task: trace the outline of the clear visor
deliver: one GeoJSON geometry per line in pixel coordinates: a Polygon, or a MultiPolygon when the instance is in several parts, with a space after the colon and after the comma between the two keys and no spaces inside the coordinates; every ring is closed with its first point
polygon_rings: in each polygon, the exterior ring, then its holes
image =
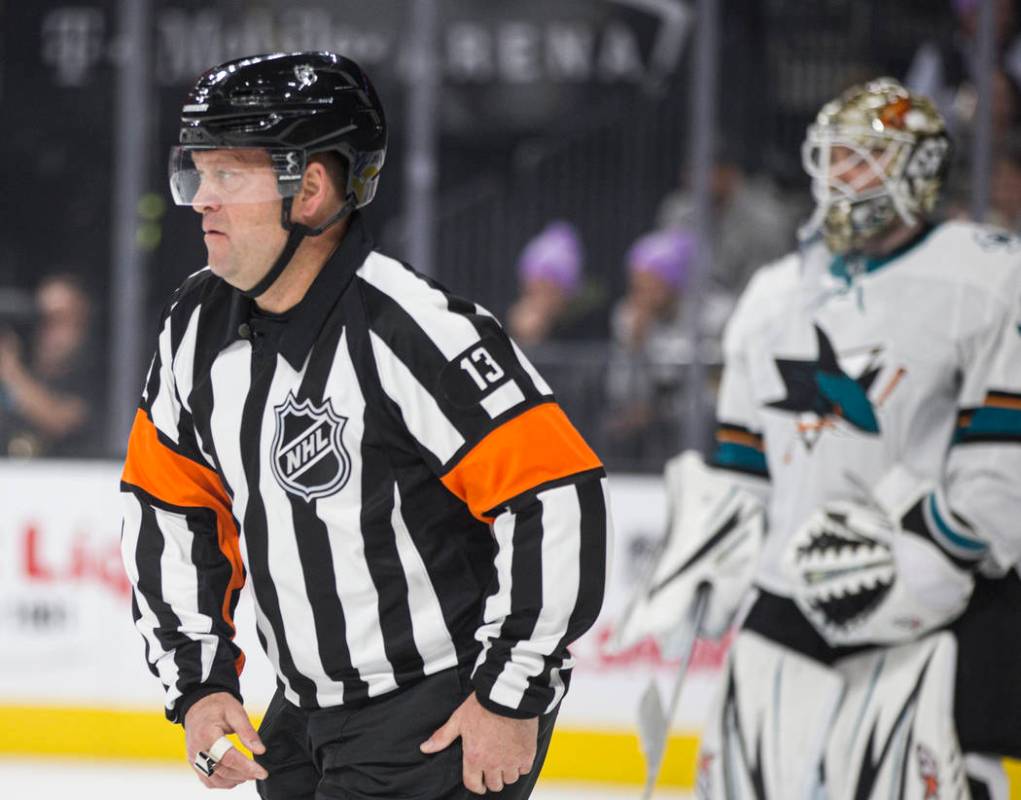
{"type": "Polygon", "coordinates": [[[304,154],[301,150],[278,148],[220,148],[185,146],[176,146],[171,149],[169,164],[169,176],[171,192],[175,203],[184,206],[274,202],[297,193],[306,166],[304,154]]]}
{"type": "Polygon", "coordinates": [[[866,199],[886,192],[902,166],[901,161],[911,143],[894,138],[874,136],[850,137],[833,135],[827,132],[810,129],[802,150],[803,167],[812,180],[813,193],[817,201],[833,200],[837,197],[854,201],[866,199]]]}

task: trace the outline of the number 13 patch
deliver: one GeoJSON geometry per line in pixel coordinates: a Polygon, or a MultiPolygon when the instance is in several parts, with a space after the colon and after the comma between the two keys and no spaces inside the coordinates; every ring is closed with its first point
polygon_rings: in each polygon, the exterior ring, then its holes
{"type": "Polygon", "coordinates": [[[488,408],[487,399],[495,393],[521,395],[510,374],[517,362],[509,344],[489,335],[453,358],[444,368],[440,380],[444,394],[458,408],[468,408],[482,405],[488,408]],[[509,392],[511,385],[517,391],[509,392]]]}

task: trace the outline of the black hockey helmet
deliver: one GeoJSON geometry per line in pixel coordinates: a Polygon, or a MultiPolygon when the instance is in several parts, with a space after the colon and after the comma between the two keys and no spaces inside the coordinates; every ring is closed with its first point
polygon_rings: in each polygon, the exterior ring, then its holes
{"type": "Polygon", "coordinates": [[[349,59],[325,51],[251,56],[223,63],[202,75],[190,91],[182,111],[178,151],[200,148],[263,148],[270,151],[282,182],[282,195],[287,196],[287,182],[300,177],[311,154],[333,151],[345,161],[348,175],[345,195],[359,207],[367,205],[374,196],[387,145],[387,130],[383,108],[373,86],[359,66],[349,59]]]}
{"type": "MultiPolygon", "coordinates": [[[[170,183],[175,203],[191,206],[202,181],[192,155],[199,151],[231,149],[267,151],[276,177],[276,198],[283,198],[281,225],[290,232],[288,243],[266,278],[246,293],[256,297],[278,277],[305,235],[317,235],[352,211],[368,204],[374,198],[387,147],[387,129],[383,108],[372,84],[359,66],[350,59],[326,51],[256,55],[229,61],[205,72],[190,91],[182,110],[179,145],[171,150],[170,183]],[[300,186],[310,155],[334,151],[347,166],[343,208],[315,230],[290,221],[291,199],[300,186]]],[[[225,183],[219,198],[225,202],[262,202],[273,198],[257,192],[235,191],[225,183]]],[[[234,179],[244,186],[244,176],[234,179]]]]}

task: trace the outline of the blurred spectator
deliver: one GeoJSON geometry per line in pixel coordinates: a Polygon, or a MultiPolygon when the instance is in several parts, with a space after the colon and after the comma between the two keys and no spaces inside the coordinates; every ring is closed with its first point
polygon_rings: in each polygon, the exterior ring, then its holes
{"type": "Polygon", "coordinates": [[[593,327],[592,316],[601,304],[598,291],[583,281],[584,251],[575,227],[566,221],[554,221],[530,241],[523,250],[518,263],[521,294],[507,312],[507,324],[513,338],[524,347],[532,347],[552,340],[575,339],[599,334],[593,327]]]}
{"type": "MultiPolygon", "coordinates": [[[[959,146],[970,133],[977,105],[975,78],[977,71],[977,41],[981,0],[950,0],[958,24],[951,38],[943,42],[927,42],[919,48],[905,77],[905,85],[912,90],[930,97],[936,104],[946,121],[947,127],[959,146]]],[[[1021,39],[1018,35],[1018,18],[1015,0],[991,0],[995,6],[995,72],[993,77],[992,110],[994,137],[998,140],[1004,136],[1018,112],[1018,92],[1021,87],[1021,39]]]]}
{"type": "Polygon", "coordinates": [[[991,185],[989,222],[1015,233],[1021,233],[1021,130],[1017,130],[1006,139],[999,151],[993,167],[991,185]]]}
{"type": "MultiPolygon", "coordinates": [[[[710,189],[713,206],[713,223],[711,237],[713,260],[712,279],[718,286],[737,294],[758,266],[786,253],[794,236],[800,209],[786,198],[772,179],[765,175],[748,175],[729,155],[722,155],[714,165],[711,174],[710,189]]],[[[692,229],[695,225],[695,199],[689,190],[677,190],[662,199],[657,215],[657,226],[661,228],[692,229]]]]}
{"type": "Polygon", "coordinates": [[[80,281],[71,274],[55,274],[44,279],[37,289],[34,328],[30,336],[31,346],[26,350],[19,335],[11,328],[0,328],[0,455],[24,457],[43,456],[94,456],[98,434],[96,393],[102,385],[91,334],[92,307],[88,295],[80,281]]]}
{"type": "MultiPolygon", "coordinates": [[[[607,378],[608,412],[605,429],[607,451],[612,458],[649,464],[666,458],[680,444],[684,380],[693,352],[683,313],[683,296],[693,270],[697,241],[692,232],[681,230],[661,230],[644,235],[633,244],[626,256],[629,282],[627,295],[614,308],[611,324],[613,342],[607,378]]],[[[712,347],[731,308],[729,295],[708,292],[700,306],[702,328],[707,340],[701,343],[700,356],[707,361],[718,361],[718,347],[712,347]]]]}

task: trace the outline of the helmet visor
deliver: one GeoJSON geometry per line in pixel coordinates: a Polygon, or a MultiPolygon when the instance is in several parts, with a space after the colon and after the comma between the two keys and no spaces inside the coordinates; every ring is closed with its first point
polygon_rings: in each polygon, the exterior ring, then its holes
{"type": "Polygon", "coordinates": [[[171,149],[169,164],[169,176],[171,193],[177,205],[260,203],[274,202],[297,193],[306,166],[304,153],[300,150],[281,148],[229,148],[186,146],[176,146],[171,149]]]}

